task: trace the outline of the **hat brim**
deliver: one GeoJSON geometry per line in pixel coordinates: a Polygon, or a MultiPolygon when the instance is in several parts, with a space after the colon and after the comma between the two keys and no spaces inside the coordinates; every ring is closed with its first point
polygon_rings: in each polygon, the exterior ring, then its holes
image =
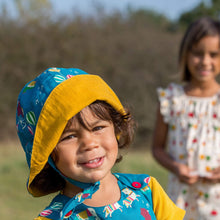
{"type": "Polygon", "coordinates": [[[46,164],[50,155],[54,149],[57,144],[64,129],[69,119],[70,119],[84,108],[92,103],[97,100],[101,100],[105,101],[113,107],[122,114],[124,114],[124,110],[122,105],[120,101],[116,95],[113,91],[99,76],[95,75],[79,75],[71,78],[67,80],[55,87],[48,97],[42,109],[37,123],[33,144],[30,167],[30,174],[28,182],[28,191],[34,196],[43,196],[37,192],[30,186],[35,177],[40,173],[46,164]]]}

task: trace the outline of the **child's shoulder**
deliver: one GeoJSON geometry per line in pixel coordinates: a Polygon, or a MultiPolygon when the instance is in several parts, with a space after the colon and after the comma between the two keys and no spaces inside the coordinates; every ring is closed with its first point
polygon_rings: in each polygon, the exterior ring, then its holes
{"type": "Polygon", "coordinates": [[[167,87],[163,88],[164,87],[159,87],[157,88],[157,92],[159,96],[160,97],[169,97],[175,95],[183,94],[184,92],[184,90],[183,85],[182,85],[175,83],[170,83],[167,87]]]}
{"type": "Polygon", "coordinates": [[[38,216],[40,217],[34,218],[34,220],[53,220],[45,217],[38,216]]]}
{"type": "Polygon", "coordinates": [[[114,173],[114,174],[120,182],[121,182],[126,185],[131,187],[132,188],[141,188],[149,184],[151,179],[151,177],[149,175],[145,174],[135,174],[119,173],[114,173]]]}

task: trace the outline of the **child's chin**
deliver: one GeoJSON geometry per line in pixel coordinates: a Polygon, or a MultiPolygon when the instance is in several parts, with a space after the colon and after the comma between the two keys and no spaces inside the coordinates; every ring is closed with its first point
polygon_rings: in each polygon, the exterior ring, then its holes
{"type": "Polygon", "coordinates": [[[104,177],[103,175],[97,174],[98,175],[93,175],[89,180],[88,182],[93,183],[95,183],[102,180],[104,177]]]}
{"type": "Polygon", "coordinates": [[[98,177],[90,179],[89,183],[90,182],[91,183],[95,183],[101,180],[103,178],[99,178],[98,177]]]}

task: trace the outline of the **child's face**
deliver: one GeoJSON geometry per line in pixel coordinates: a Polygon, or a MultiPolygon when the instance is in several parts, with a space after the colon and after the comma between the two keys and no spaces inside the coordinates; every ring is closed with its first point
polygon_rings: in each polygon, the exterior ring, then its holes
{"type": "Polygon", "coordinates": [[[204,82],[208,80],[213,80],[217,75],[220,71],[220,46],[219,37],[217,36],[208,36],[203,38],[197,43],[197,44],[192,47],[191,51],[189,51],[187,58],[187,65],[190,72],[193,80],[200,82],[204,82]]]}
{"type": "Polygon", "coordinates": [[[79,123],[77,119],[73,118],[71,121],[70,126],[66,127],[55,150],[52,155],[52,157],[54,153],[56,158],[55,162],[58,169],[66,176],[72,179],[83,182],[95,182],[101,180],[111,174],[111,169],[115,163],[118,153],[118,145],[115,134],[113,123],[109,121],[102,120],[95,116],[92,111],[88,108],[84,108],[81,112],[83,113],[83,120],[85,121],[88,128],[86,128],[79,123]]]}

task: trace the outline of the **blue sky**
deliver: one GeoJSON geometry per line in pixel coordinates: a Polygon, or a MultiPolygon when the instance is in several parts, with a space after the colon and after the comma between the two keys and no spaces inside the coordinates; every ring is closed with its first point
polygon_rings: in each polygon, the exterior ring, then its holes
{"type": "MultiPolygon", "coordinates": [[[[70,13],[73,8],[77,9],[84,14],[91,14],[94,9],[94,3],[96,2],[102,4],[106,11],[106,12],[110,12],[115,9],[122,11],[127,9],[128,5],[135,9],[140,9],[138,8],[147,9],[151,9],[157,12],[164,14],[169,18],[173,20],[177,18],[182,13],[191,9],[197,5],[201,2],[207,2],[207,0],[50,0],[54,8],[55,12],[59,14],[62,13],[66,14],[70,13]]],[[[10,13],[14,14],[13,3],[14,0],[0,0],[0,3],[6,3],[10,13]]]]}

